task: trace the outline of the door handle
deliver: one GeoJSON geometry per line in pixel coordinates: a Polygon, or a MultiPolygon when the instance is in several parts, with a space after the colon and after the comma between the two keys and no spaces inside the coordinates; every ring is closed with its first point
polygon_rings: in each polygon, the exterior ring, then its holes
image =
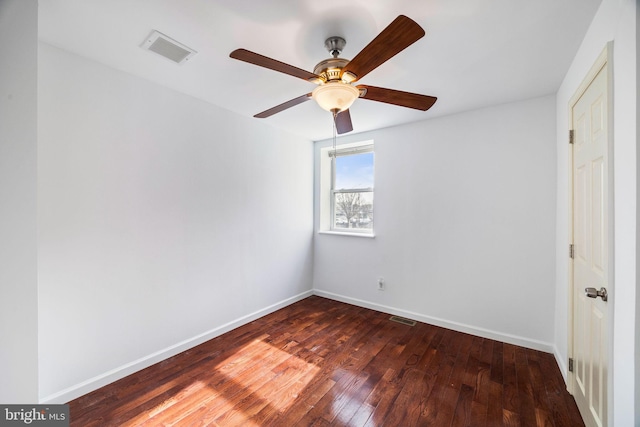
{"type": "Polygon", "coordinates": [[[607,301],[608,297],[608,294],[606,288],[602,287],[601,286],[600,290],[596,290],[596,288],[590,287],[586,288],[585,289],[585,295],[590,298],[594,298],[601,297],[603,301],[607,301]]]}

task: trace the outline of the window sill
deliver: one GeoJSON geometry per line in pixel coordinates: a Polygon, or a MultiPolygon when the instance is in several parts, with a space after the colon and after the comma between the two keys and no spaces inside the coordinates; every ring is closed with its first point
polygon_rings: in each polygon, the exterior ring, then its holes
{"type": "Polygon", "coordinates": [[[375,238],[375,234],[373,233],[369,233],[347,232],[340,231],[326,230],[321,230],[317,232],[319,234],[338,235],[342,236],[357,237],[371,238],[375,238]]]}

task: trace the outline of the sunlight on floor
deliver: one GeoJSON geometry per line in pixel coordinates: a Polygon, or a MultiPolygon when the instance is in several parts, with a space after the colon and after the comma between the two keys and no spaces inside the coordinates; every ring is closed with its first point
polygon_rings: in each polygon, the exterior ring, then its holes
{"type": "Polygon", "coordinates": [[[252,403],[241,411],[253,414],[265,408],[282,412],[288,409],[294,402],[298,395],[308,384],[321,369],[314,364],[306,361],[296,355],[299,351],[298,343],[292,341],[285,343],[278,347],[267,343],[258,338],[244,346],[215,367],[229,379],[243,388],[242,395],[246,395],[245,399],[252,403]]]}
{"type": "MultiPolygon", "coordinates": [[[[215,372],[206,376],[212,379],[205,382],[196,379],[199,369],[207,369],[205,364],[194,368],[193,381],[152,408],[141,413],[127,421],[126,426],[167,424],[172,425],[188,425],[194,422],[206,424],[225,425],[259,426],[260,422],[255,422],[250,419],[255,416],[260,419],[276,415],[289,409],[300,393],[321,369],[317,366],[304,360],[296,355],[301,349],[295,341],[284,342],[278,347],[262,341],[268,336],[262,336],[237,349],[223,361],[209,368],[215,372]]],[[[170,382],[161,386],[169,391],[174,383],[170,382]]]]}

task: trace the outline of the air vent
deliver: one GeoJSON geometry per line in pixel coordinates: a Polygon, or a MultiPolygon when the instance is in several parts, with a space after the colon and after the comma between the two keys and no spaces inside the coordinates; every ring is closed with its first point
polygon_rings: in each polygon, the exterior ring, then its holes
{"type": "Polygon", "coordinates": [[[157,31],[153,31],[144,41],[141,47],[156,53],[176,63],[180,64],[187,61],[198,52],[180,43],[157,31]]]}
{"type": "Polygon", "coordinates": [[[392,321],[406,325],[411,326],[415,326],[416,322],[416,321],[397,316],[391,316],[390,319],[392,321]]]}

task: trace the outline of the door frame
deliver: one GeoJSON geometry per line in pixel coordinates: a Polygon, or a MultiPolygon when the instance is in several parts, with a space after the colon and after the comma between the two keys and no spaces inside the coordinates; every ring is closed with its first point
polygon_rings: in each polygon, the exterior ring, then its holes
{"type": "MultiPolygon", "coordinates": [[[[603,67],[607,66],[606,82],[607,88],[607,144],[608,190],[607,207],[609,223],[607,224],[608,240],[608,267],[607,290],[609,291],[607,329],[608,350],[607,405],[608,409],[607,416],[608,426],[613,426],[613,367],[613,331],[615,300],[614,257],[614,168],[613,97],[613,41],[609,41],[597,58],[569,101],[568,106],[569,130],[573,129],[573,107],[577,102],[603,67]]],[[[568,344],[568,357],[574,359],[574,292],[577,286],[574,282],[574,259],[569,256],[568,273],[568,344]]],[[[574,148],[573,144],[569,144],[568,172],[569,192],[568,196],[569,202],[568,223],[569,243],[574,245],[574,215],[573,192],[574,188],[573,175],[573,162],[574,148]]],[[[567,389],[570,394],[574,394],[575,373],[567,369],[567,389]]]]}

